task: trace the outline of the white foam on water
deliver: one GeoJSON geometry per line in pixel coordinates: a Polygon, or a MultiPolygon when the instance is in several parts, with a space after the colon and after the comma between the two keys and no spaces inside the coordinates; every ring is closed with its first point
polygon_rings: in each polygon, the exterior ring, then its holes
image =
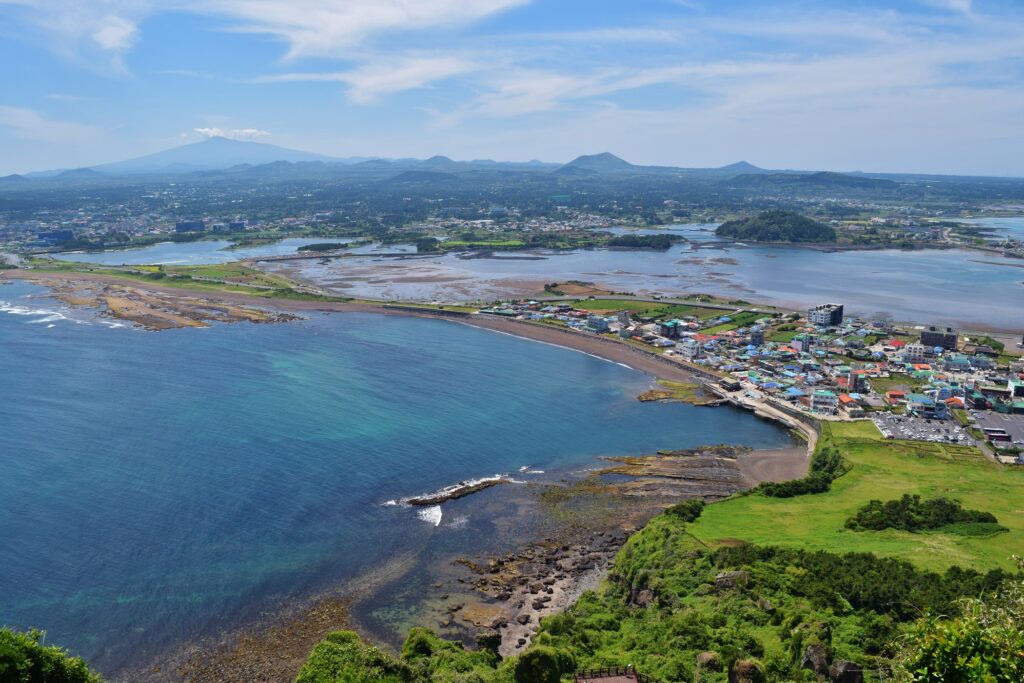
{"type": "Polygon", "coordinates": [[[419,509],[417,512],[418,517],[422,520],[438,528],[442,520],[443,513],[440,504],[419,509]]]}
{"type": "Polygon", "coordinates": [[[460,515],[451,519],[445,526],[446,528],[459,529],[465,528],[468,524],[469,518],[467,515],[460,515]]]}
{"type": "Polygon", "coordinates": [[[29,321],[29,324],[50,323],[66,319],[66,316],[58,312],[52,312],[50,314],[35,320],[29,321]]]}

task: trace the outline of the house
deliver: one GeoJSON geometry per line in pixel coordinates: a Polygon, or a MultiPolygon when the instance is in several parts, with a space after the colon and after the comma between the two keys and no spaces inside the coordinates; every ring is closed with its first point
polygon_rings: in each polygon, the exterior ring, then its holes
{"type": "Polygon", "coordinates": [[[893,406],[898,405],[906,400],[906,393],[902,391],[888,391],[885,396],[886,402],[893,406]]]}
{"type": "Polygon", "coordinates": [[[943,402],[937,402],[930,397],[923,394],[910,394],[907,398],[907,409],[909,413],[927,419],[946,419],[948,415],[947,405],[943,402]]]}
{"type": "Polygon", "coordinates": [[[859,404],[857,400],[848,394],[843,394],[838,397],[838,405],[850,418],[859,418],[864,417],[865,413],[864,409],[859,404]]]}

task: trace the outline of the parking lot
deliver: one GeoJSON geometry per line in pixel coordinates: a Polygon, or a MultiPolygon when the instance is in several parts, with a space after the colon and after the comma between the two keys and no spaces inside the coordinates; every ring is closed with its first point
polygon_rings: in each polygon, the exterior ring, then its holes
{"type": "Polygon", "coordinates": [[[917,417],[893,415],[888,413],[880,413],[871,416],[873,421],[885,437],[900,440],[913,440],[946,443],[974,444],[974,442],[965,429],[953,420],[929,420],[917,417]]]}
{"type": "Polygon", "coordinates": [[[1024,415],[1017,414],[1013,415],[1002,414],[989,411],[979,411],[971,413],[976,416],[976,424],[979,429],[1004,429],[1010,436],[1010,440],[1013,445],[1020,446],[1024,445],[1024,415]]]}

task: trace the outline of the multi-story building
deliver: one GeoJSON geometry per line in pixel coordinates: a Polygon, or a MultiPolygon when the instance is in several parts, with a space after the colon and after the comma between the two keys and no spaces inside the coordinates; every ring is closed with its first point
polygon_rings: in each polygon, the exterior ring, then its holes
{"type": "Polygon", "coordinates": [[[926,346],[920,343],[912,343],[905,346],[903,351],[902,358],[904,362],[911,363],[921,363],[925,361],[926,346]]]}
{"type": "Polygon", "coordinates": [[[827,303],[813,307],[808,310],[808,322],[814,325],[831,327],[841,325],[843,318],[843,305],[831,303],[827,303]]]}
{"type": "Polygon", "coordinates": [[[186,221],[178,222],[175,227],[176,232],[180,233],[191,232],[200,232],[205,231],[205,222],[201,220],[195,221],[186,221]]]}
{"type": "Polygon", "coordinates": [[[678,353],[688,360],[692,360],[700,356],[701,350],[701,345],[699,341],[691,337],[692,338],[685,338],[677,344],[678,353]]]}
{"type": "Polygon", "coordinates": [[[589,315],[586,320],[586,328],[593,332],[600,333],[607,332],[610,328],[607,319],[603,317],[594,315],[589,315]]]}
{"type": "Polygon", "coordinates": [[[951,328],[940,329],[935,327],[930,327],[922,332],[920,342],[926,347],[940,347],[946,350],[954,351],[957,349],[958,337],[956,331],[951,328]]]}
{"type": "Polygon", "coordinates": [[[811,396],[811,408],[812,412],[822,414],[835,414],[837,410],[838,399],[836,393],[826,390],[817,390],[811,396]]]}

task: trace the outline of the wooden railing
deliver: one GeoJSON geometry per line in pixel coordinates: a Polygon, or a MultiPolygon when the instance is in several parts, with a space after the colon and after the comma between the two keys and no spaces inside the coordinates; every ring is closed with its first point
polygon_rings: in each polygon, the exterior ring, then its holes
{"type": "Polygon", "coordinates": [[[588,683],[591,681],[599,681],[603,678],[624,677],[630,677],[638,683],[661,683],[656,679],[645,675],[636,671],[636,669],[631,666],[620,666],[581,670],[575,672],[573,677],[574,683],[588,683]]]}

